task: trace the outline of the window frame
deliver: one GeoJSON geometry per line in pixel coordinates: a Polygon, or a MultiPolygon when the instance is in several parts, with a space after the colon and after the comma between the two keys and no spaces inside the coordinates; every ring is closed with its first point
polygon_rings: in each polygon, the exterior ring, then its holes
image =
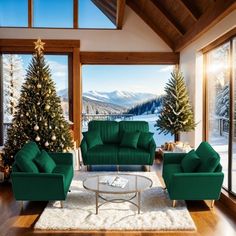
{"type": "Polygon", "coordinates": [[[236,196],[236,192],[232,192],[232,172],[233,150],[233,138],[234,134],[233,133],[234,107],[235,100],[234,95],[235,95],[234,90],[235,82],[233,76],[233,41],[236,36],[236,27],[235,27],[211,43],[201,50],[203,54],[203,64],[204,64],[203,68],[204,72],[203,85],[203,127],[204,127],[203,132],[203,140],[208,142],[209,138],[208,136],[209,132],[209,113],[208,109],[209,99],[208,89],[207,74],[207,65],[208,63],[207,58],[207,54],[211,51],[219,47],[228,42],[230,43],[230,60],[229,58],[230,69],[229,80],[230,90],[229,94],[230,98],[230,102],[229,107],[230,105],[229,116],[229,124],[228,157],[228,176],[225,176],[225,178],[228,178],[228,188],[223,186],[224,190],[234,196],[236,196]]]}

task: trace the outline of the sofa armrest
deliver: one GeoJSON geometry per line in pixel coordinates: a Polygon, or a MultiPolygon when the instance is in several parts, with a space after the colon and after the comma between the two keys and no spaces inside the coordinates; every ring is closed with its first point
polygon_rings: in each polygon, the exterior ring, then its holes
{"type": "Polygon", "coordinates": [[[163,165],[170,164],[179,164],[182,160],[186,154],[187,153],[164,153],[163,161],[163,165]]]}
{"type": "Polygon", "coordinates": [[[55,173],[36,173],[16,172],[12,172],[11,175],[13,192],[16,200],[25,200],[38,201],[61,200],[65,200],[67,193],[65,187],[65,178],[63,174],[55,173]]]}
{"type": "Polygon", "coordinates": [[[73,157],[72,153],[63,153],[49,152],[48,154],[50,155],[57,165],[58,164],[63,164],[72,165],[73,163],[73,157]]]}
{"type": "Polygon", "coordinates": [[[150,142],[149,146],[150,158],[150,165],[152,165],[155,157],[156,145],[155,141],[154,140],[153,138],[150,142]]]}
{"type": "Polygon", "coordinates": [[[222,185],[223,184],[224,174],[221,172],[195,172],[193,173],[176,173],[172,175],[170,183],[168,190],[171,199],[176,199],[176,200],[180,199],[185,200],[199,200],[206,199],[204,200],[215,199],[219,199],[222,185]]]}
{"type": "Polygon", "coordinates": [[[82,158],[83,159],[83,163],[86,165],[87,162],[86,155],[88,149],[87,144],[85,138],[83,138],[80,145],[82,158]]]}

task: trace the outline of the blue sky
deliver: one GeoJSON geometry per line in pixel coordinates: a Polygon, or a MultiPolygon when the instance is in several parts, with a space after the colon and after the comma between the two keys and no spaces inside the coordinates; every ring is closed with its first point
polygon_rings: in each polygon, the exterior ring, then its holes
{"type": "Polygon", "coordinates": [[[170,73],[173,69],[173,66],[167,65],[115,65],[117,66],[109,65],[84,65],[82,68],[83,90],[85,92],[90,90],[105,91],[111,91],[118,90],[127,91],[144,92],[148,92],[158,94],[162,94],[166,83],[170,77],[170,73]]]}

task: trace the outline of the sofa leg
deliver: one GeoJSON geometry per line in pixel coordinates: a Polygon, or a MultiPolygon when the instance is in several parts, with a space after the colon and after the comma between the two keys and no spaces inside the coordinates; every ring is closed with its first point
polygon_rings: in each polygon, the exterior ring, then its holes
{"type": "Polygon", "coordinates": [[[176,200],[173,200],[172,203],[172,207],[175,207],[176,205],[176,200]]]}
{"type": "Polygon", "coordinates": [[[214,204],[215,200],[211,200],[211,208],[215,207],[214,206],[214,204]]]}
{"type": "Polygon", "coordinates": [[[152,171],[151,170],[151,166],[149,164],[148,168],[148,172],[152,171]]]}
{"type": "Polygon", "coordinates": [[[86,167],[88,172],[89,170],[90,172],[90,165],[88,165],[86,167]]]}
{"type": "Polygon", "coordinates": [[[63,208],[64,206],[63,201],[60,201],[60,207],[63,208]]]}
{"type": "Polygon", "coordinates": [[[20,210],[23,211],[24,206],[24,202],[22,201],[20,201],[20,210]]]}

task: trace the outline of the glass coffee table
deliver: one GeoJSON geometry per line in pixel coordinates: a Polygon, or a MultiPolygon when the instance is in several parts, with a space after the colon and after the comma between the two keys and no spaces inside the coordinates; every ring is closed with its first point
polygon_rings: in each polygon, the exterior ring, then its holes
{"type": "Polygon", "coordinates": [[[98,214],[98,208],[105,204],[109,202],[118,203],[128,202],[136,206],[138,210],[138,214],[140,214],[141,202],[141,193],[152,186],[152,180],[147,177],[141,175],[129,174],[125,174],[120,173],[116,174],[111,174],[91,176],[87,178],[83,181],[83,187],[88,190],[94,192],[96,197],[96,214],[98,214]],[[111,186],[100,181],[108,176],[111,177],[119,177],[127,180],[128,181],[124,188],[111,186]],[[103,200],[103,203],[99,204],[99,198],[103,200]],[[109,195],[109,199],[103,196],[109,195]],[[137,197],[137,201],[131,201],[137,197]]]}

